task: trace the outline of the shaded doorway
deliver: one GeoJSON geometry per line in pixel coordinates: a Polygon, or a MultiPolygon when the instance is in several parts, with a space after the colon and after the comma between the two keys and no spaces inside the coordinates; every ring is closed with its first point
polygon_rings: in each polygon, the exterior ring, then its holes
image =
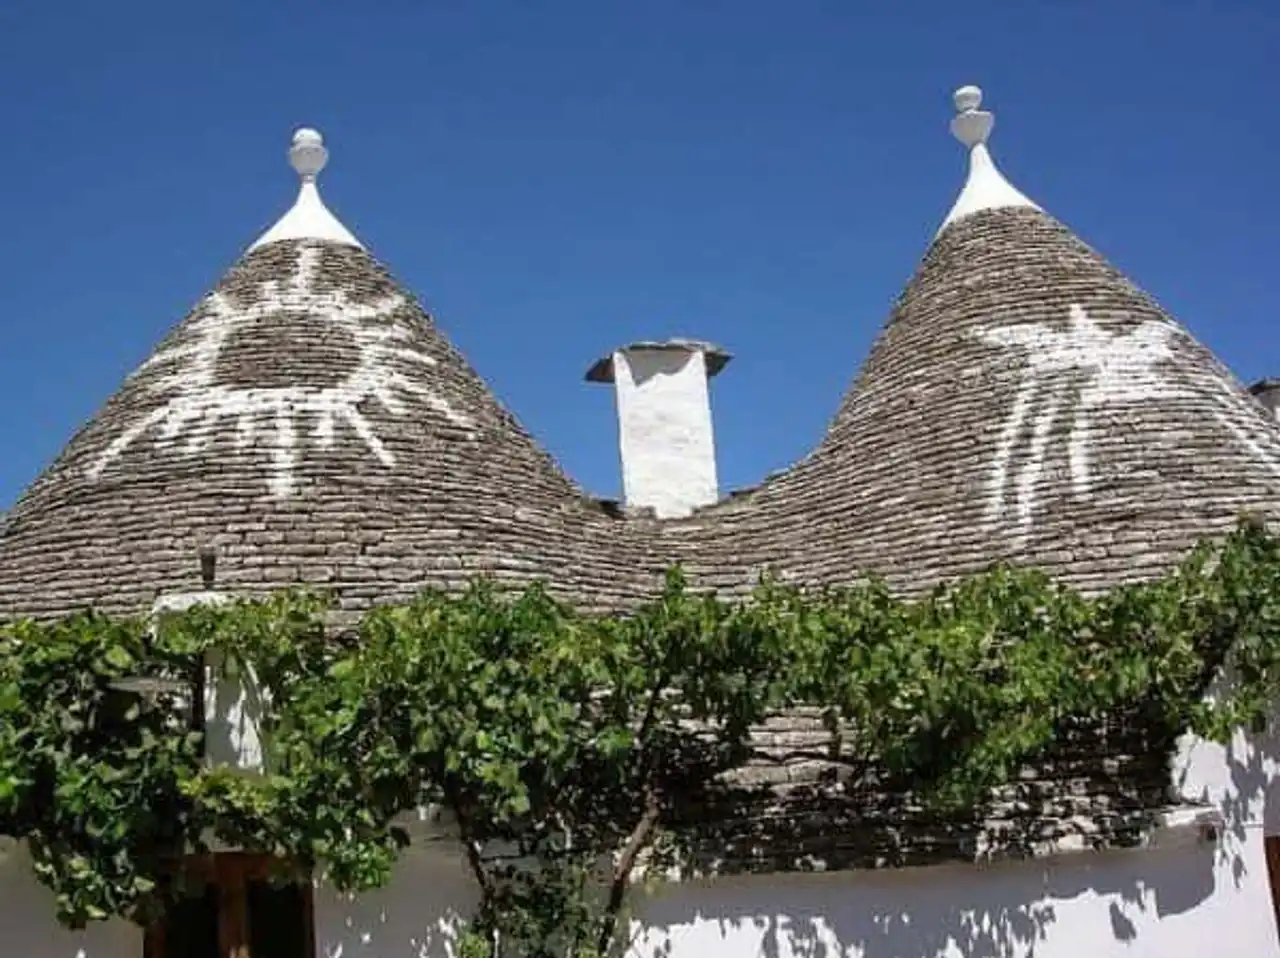
{"type": "Polygon", "coordinates": [[[222,853],[192,859],[188,864],[193,894],[168,910],[167,915],[147,932],[143,958],[313,958],[313,904],[310,883],[280,883],[272,867],[277,864],[269,857],[242,853],[222,853]]]}

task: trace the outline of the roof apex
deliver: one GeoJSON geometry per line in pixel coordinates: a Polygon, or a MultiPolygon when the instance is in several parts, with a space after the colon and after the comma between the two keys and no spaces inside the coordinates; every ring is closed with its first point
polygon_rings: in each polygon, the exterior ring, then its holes
{"type": "Polygon", "coordinates": [[[952,208],[939,229],[939,234],[953,223],[973,213],[985,210],[1012,207],[1040,208],[1007,180],[997,167],[987,146],[994,124],[992,112],[981,110],[982,92],[978,86],[968,85],[955,90],[953,97],[957,113],[950,125],[953,135],[970,150],[970,162],[967,180],[952,208]]]}
{"type": "Polygon", "coordinates": [[[318,192],[316,180],[328,161],[328,151],[319,132],[309,128],[300,128],[295,132],[289,152],[290,163],[301,178],[299,194],[293,206],[248,248],[252,250],[276,241],[296,239],[315,239],[363,248],[361,244],[325,205],[318,192]]]}

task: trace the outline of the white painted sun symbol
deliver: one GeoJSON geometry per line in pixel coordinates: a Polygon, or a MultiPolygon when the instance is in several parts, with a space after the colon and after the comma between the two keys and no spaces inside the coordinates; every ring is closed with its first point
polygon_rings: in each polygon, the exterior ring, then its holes
{"type": "Polygon", "coordinates": [[[206,449],[224,421],[235,421],[235,447],[239,452],[259,444],[270,447],[271,468],[267,481],[271,494],[281,499],[295,493],[294,471],[299,453],[298,425],[310,426],[307,437],[318,449],[331,449],[339,424],[349,427],[384,466],[393,467],[396,459],[359,408],[363,402],[374,400],[393,416],[404,415],[403,395],[416,396],[455,424],[471,431],[475,423],[422,381],[396,369],[402,360],[420,367],[435,367],[436,359],[406,344],[413,334],[405,325],[384,322],[407,301],[400,293],[385,296],[370,304],[353,303],[342,290],[317,292],[313,285],[320,255],[318,247],[302,247],[295,275],[285,283],[273,280],[262,283],[259,301],[241,307],[217,290],[208,297],[188,327],[195,337],[156,352],[134,375],[158,367],[169,369],[145,387],[148,392],[169,397],[162,405],[130,423],[89,466],[89,476],[96,478],[145,434],[154,431],[154,443],[192,456],[206,449]],[[312,323],[329,324],[349,334],[358,354],[357,367],[332,385],[242,386],[218,382],[218,359],[231,337],[251,324],[285,313],[305,314],[312,323]]]}

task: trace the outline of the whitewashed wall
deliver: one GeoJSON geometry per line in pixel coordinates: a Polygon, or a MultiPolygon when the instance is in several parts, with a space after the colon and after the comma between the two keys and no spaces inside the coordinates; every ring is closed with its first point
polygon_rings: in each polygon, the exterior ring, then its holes
{"type": "MultiPolygon", "coordinates": [[[[960,866],[822,875],[755,876],[670,885],[639,906],[630,958],[1026,958],[1250,956],[1280,958],[1280,939],[1272,914],[1259,828],[1252,828],[1243,843],[1195,844],[1139,851],[1070,855],[1058,859],[977,868],[960,866]]],[[[317,895],[317,955],[324,958],[429,958],[451,955],[451,930],[475,898],[465,868],[456,857],[416,854],[405,862],[391,889],[352,902],[327,892],[317,895]]]]}
{"type": "Polygon", "coordinates": [[[415,845],[401,859],[392,883],[385,889],[352,899],[322,885],[315,892],[316,958],[429,958],[452,956],[453,931],[477,901],[477,893],[459,848],[450,844],[434,843],[425,846],[415,845]]]}
{"type": "MultiPolygon", "coordinates": [[[[1246,734],[1239,731],[1228,745],[1222,745],[1185,735],[1180,742],[1172,766],[1175,788],[1185,801],[1206,804],[1219,810],[1228,826],[1228,839],[1239,839],[1246,829],[1262,825],[1267,835],[1280,835],[1280,703],[1275,704],[1270,728],[1260,733],[1246,734]]],[[[1217,696],[1226,680],[1218,679],[1210,688],[1209,697],[1217,696]]]]}
{"type": "Polygon", "coordinates": [[[69,932],[56,922],[52,893],[36,881],[27,856],[20,846],[0,838],[0,958],[142,958],[143,939],[140,930],[129,922],[92,923],[84,932],[69,932]]]}
{"type": "Polygon", "coordinates": [[[1245,956],[1276,958],[1280,950],[1265,879],[1261,839],[1250,842],[1239,862],[1218,858],[1212,847],[1078,855],[1056,860],[979,868],[961,866],[881,872],[727,880],[672,888],[654,898],[642,911],[643,925],[631,954],[677,958],[960,958],[1063,958],[1245,956]]]}

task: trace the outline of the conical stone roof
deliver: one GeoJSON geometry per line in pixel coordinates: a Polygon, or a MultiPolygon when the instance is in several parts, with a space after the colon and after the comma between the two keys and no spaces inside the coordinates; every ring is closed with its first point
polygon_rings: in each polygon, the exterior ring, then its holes
{"type": "Polygon", "coordinates": [[[1003,178],[986,149],[992,123],[973,88],[964,89],[953,129],[971,150],[970,176],[819,447],[795,467],[754,490],[676,521],[620,520],[584,497],[497,401],[424,313],[320,201],[314,179],[326,157],[317,135],[301,132],[291,155],[304,181],[297,205],[264,235],[134,374],[9,512],[0,528],[0,615],[60,613],[83,606],[137,611],[163,593],[198,587],[197,550],[212,546],[218,556],[218,587],[245,593],[299,583],[333,587],[350,608],[407,597],[425,586],[458,584],[485,572],[521,582],[537,578],[584,604],[616,606],[650,592],[663,565],[678,559],[699,583],[740,590],[768,569],[816,586],[880,573],[901,590],[914,591],[1002,560],[1030,563],[1090,591],[1164,570],[1200,538],[1225,531],[1247,512],[1273,517],[1280,509],[1280,427],[1203,346],[1105,260],[1003,178]]]}
{"type": "Polygon", "coordinates": [[[704,512],[687,528],[668,531],[696,542],[694,561],[711,571],[740,555],[747,567],[717,577],[724,584],[770,565],[806,582],[848,581],[867,571],[882,574],[901,588],[920,588],[1004,559],[1035,565],[1088,590],[1162,571],[1199,538],[1227,530],[1245,513],[1276,515],[1280,508],[1280,428],[1219,361],[1149,297],[1067,229],[1003,180],[985,149],[991,115],[980,113],[972,87],[957,96],[962,113],[955,127],[975,152],[970,181],[897,305],[821,446],[806,460],[753,493],[704,512]]]}
{"type": "MultiPolygon", "coordinates": [[[[162,593],[199,588],[198,549],[212,547],[217,555],[217,587],[245,592],[301,583],[334,588],[348,606],[408,596],[429,584],[452,584],[485,573],[521,580],[545,577],[572,593],[607,599],[638,573],[634,558],[623,556],[617,524],[582,496],[499,403],[417,304],[329,213],[315,192],[316,157],[299,156],[304,179],[301,201],[242,258],[132,375],[10,511],[0,532],[0,615],[59,613],[89,605],[110,610],[142,610],[162,593]]],[[[302,146],[323,149],[313,133],[302,146]]]]}

